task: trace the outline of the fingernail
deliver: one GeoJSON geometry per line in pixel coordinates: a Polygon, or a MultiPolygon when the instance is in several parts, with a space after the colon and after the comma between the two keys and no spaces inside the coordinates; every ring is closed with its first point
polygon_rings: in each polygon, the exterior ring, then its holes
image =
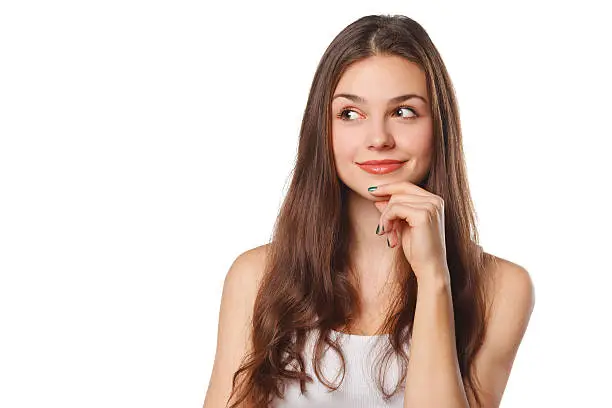
{"type": "Polygon", "coordinates": [[[386,239],[387,239],[387,244],[390,249],[391,247],[389,241],[388,235],[386,239]]]}
{"type": "Polygon", "coordinates": [[[368,191],[371,192],[377,189],[377,186],[372,186],[368,188],[368,191]]]}
{"type": "Polygon", "coordinates": [[[377,225],[376,233],[378,236],[379,233],[380,225],[377,225]]]}

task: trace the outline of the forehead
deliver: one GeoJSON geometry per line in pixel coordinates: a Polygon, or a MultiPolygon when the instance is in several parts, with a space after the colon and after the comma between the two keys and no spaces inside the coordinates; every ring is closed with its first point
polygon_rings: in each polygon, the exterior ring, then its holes
{"type": "Polygon", "coordinates": [[[359,95],[370,101],[379,101],[384,102],[395,96],[406,93],[416,93],[427,98],[427,88],[426,77],[419,65],[399,56],[372,56],[354,63],[349,66],[341,77],[334,93],[349,93],[359,95]]]}

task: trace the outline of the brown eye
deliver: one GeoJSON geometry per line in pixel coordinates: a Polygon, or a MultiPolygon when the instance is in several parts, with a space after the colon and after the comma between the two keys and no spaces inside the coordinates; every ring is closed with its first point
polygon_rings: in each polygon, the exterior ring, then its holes
{"type": "Polygon", "coordinates": [[[354,120],[350,118],[348,119],[344,119],[348,116],[345,115],[345,113],[353,113],[356,115],[353,115],[354,119],[358,119],[358,115],[354,110],[350,109],[343,109],[337,116],[337,117],[343,120],[350,120],[348,121],[354,120]]]}
{"type": "Polygon", "coordinates": [[[412,112],[413,115],[411,116],[405,116],[400,113],[400,115],[398,116],[409,119],[415,118],[419,115],[417,115],[415,110],[409,107],[405,106],[400,106],[402,107],[398,107],[395,111],[395,113],[402,111],[408,111],[412,112]]]}

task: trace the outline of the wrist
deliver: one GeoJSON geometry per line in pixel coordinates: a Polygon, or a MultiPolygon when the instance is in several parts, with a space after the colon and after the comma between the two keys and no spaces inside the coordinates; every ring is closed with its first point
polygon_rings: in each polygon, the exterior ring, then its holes
{"type": "Polygon", "coordinates": [[[447,266],[436,266],[438,267],[433,267],[424,272],[419,274],[419,278],[417,280],[419,290],[424,289],[428,291],[441,292],[448,290],[450,290],[450,274],[447,266]]]}

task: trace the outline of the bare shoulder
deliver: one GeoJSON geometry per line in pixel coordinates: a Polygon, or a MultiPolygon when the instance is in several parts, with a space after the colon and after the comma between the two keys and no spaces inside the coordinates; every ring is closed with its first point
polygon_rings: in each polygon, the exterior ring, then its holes
{"type": "Polygon", "coordinates": [[[486,254],[494,261],[489,266],[488,272],[491,276],[491,285],[490,289],[493,301],[493,305],[498,307],[503,304],[513,304],[518,307],[520,302],[525,309],[533,309],[535,302],[535,288],[530,274],[525,267],[511,261],[490,254],[486,254]]]}
{"type": "Polygon", "coordinates": [[[493,260],[486,272],[491,274],[490,303],[488,326],[484,348],[495,348],[500,359],[504,353],[506,363],[511,366],[514,357],[529,323],[531,315],[535,305],[535,288],[530,274],[525,267],[505,259],[488,254],[493,260]]]}
{"type": "Polygon", "coordinates": [[[264,273],[267,253],[269,244],[265,244],[242,252],[233,262],[226,276],[225,280],[224,287],[234,287],[244,295],[255,295],[264,273]]]}
{"type": "MultiPolygon", "coordinates": [[[[535,290],[530,274],[524,267],[508,260],[486,254],[492,261],[488,266],[487,272],[491,278],[487,287],[489,302],[487,310],[488,316],[483,344],[475,359],[475,365],[481,385],[480,395],[485,407],[499,407],[514,361],[530,320],[535,303],[535,290]]],[[[470,405],[474,403],[469,395],[470,405]]]]}
{"type": "Polygon", "coordinates": [[[249,329],[256,295],[264,273],[268,245],[266,244],[245,251],[238,255],[230,267],[227,273],[224,281],[221,305],[219,333],[220,338],[224,333],[220,332],[225,329],[229,324],[233,325],[237,322],[241,322],[246,326],[241,328],[244,335],[249,334],[249,329]]]}
{"type": "Polygon", "coordinates": [[[226,274],[223,286],[219,311],[216,349],[213,367],[204,403],[204,408],[225,406],[231,392],[233,376],[246,356],[251,350],[251,327],[254,303],[260,282],[263,276],[268,245],[266,244],[243,252],[236,257],[226,274]]]}

